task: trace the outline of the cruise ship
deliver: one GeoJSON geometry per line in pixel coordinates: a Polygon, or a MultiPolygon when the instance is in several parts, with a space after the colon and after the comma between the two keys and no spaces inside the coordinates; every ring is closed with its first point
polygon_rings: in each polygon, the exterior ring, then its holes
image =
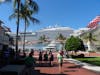
{"type": "MultiPolygon", "coordinates": [[[[94,36],[95,35],[97,35],[99,36],[96,36],[96,39],[99,40],[95,42],[95,46],[99,49],[97,50],[100,50],[100,39],[99,38],[100,36],[98,35],[100,33],[100,25],[95,29],[91,30],[87,28],[81,28],[77,30],[72,29],[74,28],[67,27],[53,26],[54,27],[50,26],[46,28],[41,29],[35,32],[26,32],[25,45],[25,49],[29,48],[28,49],[34,48],[35,49],[43,49],[43,48],[48,46],[50,43],[51,42],[55,40],[56,40],[56,38],[60,35],[58,34],[62,34],[65,38],[69,38],[71,35],[80,37],[80,38],[84,36],[84,34],[88,32],[92,32],[94,36]],[[50,42],[47,42],[43,44],[39,43],[40,41],[40,37],[43,36],[45,35],[46,39],[50,42]]],[[[25,33],[21,32],[19,34],[20,38],[19,36],[20,40],[19,38],[19,45],[18,43],[19,47],[19,48],[23,49],[23,42],[24,34],[25,33]]],[[[14,38],[16,40],[15,38],[17,37],[15,37],[16,35],[17,34],[12,34],[12,35],[14,38]]],[[[86,43],[83,39],[83,41],[86,46],[86,43]]]]}
{"type": "MultiPolygon", "coordinates": [[[[42,48],[38,46],[42,46],[42,47],[47,45],[48,44],[44,45],[45,44],[41,45],[37,45],[37,44],[39,41],[40,37],[45,35],[46,39],[51,42],[52,40],[56,40],[56,39],[59,35],[60,34],[61,34],[66,38],[70,37],[71,33],[72,35],[74,31],[72,28],[68,27],[52,26],[49,26],[49,27],[41,29],[35,32],[26,32],[25,44],[25,48],[34,48],[38,49],[42,48]]],[[[21,32],[19,34],[20,37],[19,42],[19,48],[22,48],[23,46],[23,42],[24,34],[25,33],[21,32]]],[[[13,38],[14,37],[17,35],[13,34],[13,38]]]]}

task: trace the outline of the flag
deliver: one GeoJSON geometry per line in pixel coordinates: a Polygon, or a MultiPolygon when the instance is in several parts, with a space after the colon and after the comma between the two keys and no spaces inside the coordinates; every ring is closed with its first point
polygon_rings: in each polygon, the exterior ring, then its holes
{"type": "Polygon", "coordinates": [[[95,29],[98,25],[98,24],[100,21],[100,16],[96,16],[92,21],[91,20],[87,27],[93,29],[95,29]]]}

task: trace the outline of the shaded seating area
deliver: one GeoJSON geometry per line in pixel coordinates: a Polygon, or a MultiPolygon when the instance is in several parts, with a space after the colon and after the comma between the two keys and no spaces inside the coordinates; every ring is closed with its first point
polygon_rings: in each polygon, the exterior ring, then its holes
{"type": "Polygon", "coordinates": [[[21,75],[25,67],[24,65],[6,65],[6,66],[0,69],[0,75],[21,75]]]}

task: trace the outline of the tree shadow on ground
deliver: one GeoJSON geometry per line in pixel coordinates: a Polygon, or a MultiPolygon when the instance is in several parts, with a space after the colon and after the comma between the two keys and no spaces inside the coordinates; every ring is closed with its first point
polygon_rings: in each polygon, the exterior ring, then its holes
{"type": "Polygon", "coordinates": [[[64,70],[64,72],[76,72],[78,70],[64,70]]]}
{"type": "Polygon", "coordinates": [[[68,74],[62,74],[64,73],[60,74],[47,74],[44,73],[40,75],[70,75],[68,74]]]}
{"type": "Polygon", "coordinates": [[[76,65],[67,67],[65,68],[80,68],[84,65],[76,65]]]}
{"type": "Polygon", "coordinates": [[[32,70],[32,75],[68,75],[70,74],[65,74],[61,73],[53,74],[44,73],[40,73],[40,71],[38,70],[34,70],[33,72],[32,70]]]}
{"type": "Polygon", "coordinates": [[[36,67],[49,67],[49,63],[38,63],[37,62],[36,67]]]}
{"type": "Polygon", "coordinates": [[[69,62],[65,61],[64,60],[63,64],[69,64],[69,62]]]}
{"type": "Polygon", "coordinates": [[[51,65],[49,64],[51,63],[38,63],[37,62],[36,67],[57,67],[59,65],[54,63],[51,65]]]}

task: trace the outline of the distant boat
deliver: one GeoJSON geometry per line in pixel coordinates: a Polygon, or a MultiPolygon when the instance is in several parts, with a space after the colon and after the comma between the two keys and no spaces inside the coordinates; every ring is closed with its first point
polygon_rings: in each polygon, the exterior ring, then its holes
{"type": "Polygon", "coordinates": [[[56,41],[52,40],[54,41],[49,42],[51,43],[49,44],[45,47],[43,47],[43,50],[49,50],[47,49],[51,50],[54,49],[52,50],[56,50],[57,45],[56,47],[56,41]]]}

